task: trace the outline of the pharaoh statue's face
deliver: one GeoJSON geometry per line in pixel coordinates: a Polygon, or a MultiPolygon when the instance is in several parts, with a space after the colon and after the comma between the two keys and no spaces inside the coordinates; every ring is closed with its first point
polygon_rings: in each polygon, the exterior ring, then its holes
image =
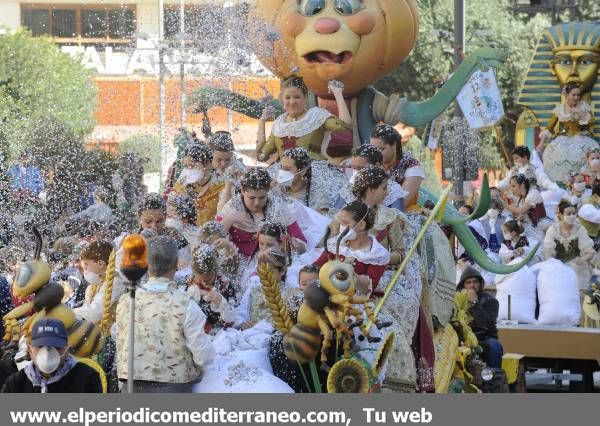
{"type": "Polygon", "coordinates": [[[582,90],[582,94],[590,92],[598,77],[598,70],[600,62],[600,54],[589,50],[562,50],[554,53],[553,63],[552,68],[554,73],[559,81],[561,87],[563,87],[568,83],[573,82],[580,83],[582,90]]]}

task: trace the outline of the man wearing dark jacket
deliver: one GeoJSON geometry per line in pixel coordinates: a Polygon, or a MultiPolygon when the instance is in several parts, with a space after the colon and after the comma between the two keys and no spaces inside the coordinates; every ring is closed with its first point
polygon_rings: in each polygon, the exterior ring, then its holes
{"type": "Polygon", "coordinates": [[[101,379],[97,371],[90,367],[77,361],[69,352],[66,329],[61,321],[49,318],[37,321],[33,326],[31,334],[31,342],[28,346],[28,351],[32,361],[21,370],[11,375],[6,381],[2,389],[2,393],[102,393],[101,379]]]}
{"type": "Polygon", "coordinates": [[[501,368],[503,349],[498,339],[498,334],[496,325],[499,309],[499,303],[494,297],[483,291],[484,281],[479,271],[471,267],[467,267],[464,271],[457,287],[457,291],[466,290],[468,294],[470,307],[468,311],[473,319],[469,324],[476,336],[480,345],[483,349],[483,359],[489,367],[496,368],[501,368]]]}

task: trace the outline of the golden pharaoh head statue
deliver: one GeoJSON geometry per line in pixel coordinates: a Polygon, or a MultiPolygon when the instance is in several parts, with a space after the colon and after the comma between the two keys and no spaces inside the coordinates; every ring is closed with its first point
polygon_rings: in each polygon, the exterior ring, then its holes
{"type": "MultiPolygon", "coordinates": [[[[517,128],[545,127],[552,116],[552,110],[562,102],[561,90],[568,82],[576,82],[581,85],[583,100],[589,103],[593,112],[595,122],[600,124],[600,83],[598,79],[598,74],[600,62],[600,23],[594,22],[573,22],[556,25],[545,30],[540,37],[518,99],[518,104],[525,108],[517,128]]],[[[600,126],[596,125],[592,130],[594,137],[600,137],[600,126]]],[[[523,144],[522,140],[516,140],[517,144],[523,144]]]]}
{"type": "Polygon", "coordinates": [[[600,61],[600,25],[596,23],[588,23],[570,23],[557,25],[544,31],[543,36],[551,46],[553,57],[551,62],[552,70],[558,80],[561,87],[572,82],[580,84],[582,88],[582,94],[590,91],[597,80],[600,61]]]}

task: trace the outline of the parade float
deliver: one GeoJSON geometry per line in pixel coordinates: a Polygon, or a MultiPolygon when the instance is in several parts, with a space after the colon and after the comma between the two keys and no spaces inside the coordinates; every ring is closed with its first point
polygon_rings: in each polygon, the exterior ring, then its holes
{"type": "MultiPolygon", "coordinates": [[[[396,2],[385,1],[353,2],[341,2],[338,10],[338,2],[325,1],[259,0],[251,5],[248,22],[257,57],[273,74],[282,79],[294,75],[301,76],[317,103],[325,109],[331,108],[333,103],[327,84],[332,80],[340,81],[344,87],[344,94],[352,116],[352,141],[345,151],[347,157],[352,148],[370,141],[371,130],[376,123],[399,124],[417,127],[425,125],[440,115],[455,99],[475,71],[501,66],[506,54],[490,48],[480,48],[467,57],[438,91],[429,100],[418,102],[407,101],[395,94],[388,96],[369,86],[397,67],[408,55],[415,45],[418,32],[418,12],[416,2],[411,0],[396,2]],[[319,30],[323,22],[333,27],[319,30]]],[[[460,241],[481,267],[494,273],[512,273],[522,265],[506,266],[493,263],[479,246],[465,224],[482,216],[488,210],[490,197],[482,196],[482,201],[472,215],[465,218],[449,205],[444,212],[442,223],[450,225],[460,241]]],[[[266,104],[264,99],[253,99],[220,88],[204,87],[194,92],[189,101],[199,110],[222,106],[255,118],[260,116],[266,104]]],[[[423,188],[420,192],[419,205],[430,199],[437,203],[438,197],[423,188]]],[[[344,136],[338,144],[333,135],[326,150],[334,145],[336,154],[344,151],[344,136]]],[[[271,101],[282,108],[278,100],[271,101]]]]}
{"type": "MultiPolygon", "coordinates": [[[[515,144],[527,146],[532,152],[536,150],[542,153],[544,171],[554,181],[563,187],[567,186],[574,175],[585,169],[587,153],[598,151],[600,134],[600,84],[598,80],[598,69],[600,61],[600,22],[570,22],[556,25],[546,29],[540,36],[518,98],[518,103],[523,109],[516,126],[515,144]]],[[[584,314],[582,327],[557,326],[551,327],[534,324],[506,324],[498,326],[499,336],[506,351],[521,354],[518,359],[511,359],[512,373],[525,368],[551,368],[561,373],[565,370],[581,376],[580,380],[573,380],[573,376],[561,374],[551,374],[551,379],[557,383],[562,379],[568,379],[572,391],[592,392],[594,388],[593,372],[598,368],[597,355],[600,348],[600,330],[591,326],[598,317],[597,304],[591,295],[598,293],[593,283],[584,293],[582,304],[584,314]]]]}
{"type": "MultiPolygon", "coordinates": [[[[387,96],[370,85],[396,68],[408,55],[415,45],[418,33],[418,12],[416,2],[411,0],[391,2],[386,0],[358,2],[349,1],[259,0],[250,6],[248,24],[256,56],[273,74],[282,79],[300,75],[310,92],[309,103],[338,114],[330,84],[332,80],[341,82],[352,121],[352,131],[333,133],[321,150],[331,158],[347,157],[353,148],[369,142],[372,129],[377,123],[402,124],[416,127],[423,126],[435,119],[452,103],[475,72],[500,66],[506,55],[491,48],[478,49],[466,58],[434,96],[422,102],[408,101],[395,94],[387,96]]],[[[417,206],[404,206],[413,209],[413,223],[423,231],[418,239],[414,238],[409,245],[422,266],[422,291],[420,295],[427,319],[427,326],[434,337],[436,392],[448,392],[459,359],[472,351],[458,336],[450,320],[458,314],[454,298],[455,286],[455,267],[449,243],[437,223],[430,221],[417,206]]],[[[438,205],[435,216],[444,224],[449,226],[472,257],[482,268],[495,273],[506,274],[516,271],[529,262],[536,250],[520,263],[513,265],[500,265],[492,261],[480,247],[465,223],[483,216],[489,207],[490,197],[487,177],[482,186],[481,197],[476,210],[467,218],[425,188],[420,188],[418,204],[422,206],[428,201],[438,205]]],[[[279,100],[253,99],[224,89],[204,87],[197,90],[189,100],[199,110],[220,106],[258,119],[268,103],[282,111],[279,100]]],[[[393,390],[414,390],[416,373],[407,361],[394,378],[393,390]]],[[[393,344],[385,340],[392,349],[388,358],[398,363],[403,356],[412,358],[406,342],[397,337],[393,344]]],[[[352,359],[342,355],[337,362],[352,359]]],[[[365,386],[367,390],[379,387],[365,386]]]]}
{"type": "Polygon", "coordinates": [[[552,180],[565,184],[572,173],[579,173],[585,164],[587,152],[599,149],[600,127],[600,84],[598,80],[598,69],[600,61],[600,24],[596,22],[572,22],[557,25],[547,29],[541,34],[518,99],[518,104],[524,108],[518,120],[516,131],[516,145],[526,145],[530,150],[541,149],[544,142],[548,142],[543,153],[544,170],[552,180]],[[571,88],[579,89],[580,101],[571,107],[568,103],[567,96],[571,88]]]}

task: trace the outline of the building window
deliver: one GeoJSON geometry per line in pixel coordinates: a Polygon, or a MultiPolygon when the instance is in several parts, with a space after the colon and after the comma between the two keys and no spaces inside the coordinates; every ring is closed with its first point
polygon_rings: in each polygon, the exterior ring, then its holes
{"type": "MultiPolygon", "coordinates": [[[[208,51],[218,51],[222,47],[225,32],[223,28],[231,27],[239,24],[244,18],[247,11],[243,5],[226,8],[226,9],[207,6],[193,5],[186,5],[184,13],[185,34],[186,44],[201,44],[202,48],[208,51]]],[[[176,5],[165,5],[164,12],[164,31],[165,39],[174,41],[177,40],[180,28],[180,8],[176,5]]]]}
{"type": "Polygon", "coordinates": [[[87,10],[82,10],[82,36],[85,38],[99,38],[106,37],[107,27],[107,15],[105,10],[100,10],[91,9],[87,10]]]}
{"type": "Polygon", "coordinates": [[[76,11],[74,10],[54,9],[56,10],[52,10],[52,36],[60,38],[74,38],[77,36],[76,11]]]}
{"type": "Polygon", "coordinates": [[[22,5],[22,25],[30,29],[34,36],[49,35],[58,43],[74,44],[72,43],[86,44],[93,43],[106,45],[110,44],[131,43],[133,35],[136,29],[136,11],[134,6],[106,5],[99,4],[93,5],[63,5],[59,6],[47,5],[29,5],[22,5]]]}
{"type": "Polygon", "coordinates": [[[49,23],[50,11],[46,9],[24,9],[22,15],[22,23],[25,27],[29,28],[34,36],[40,36],[44,35],[49,34],[49,23]]]}

